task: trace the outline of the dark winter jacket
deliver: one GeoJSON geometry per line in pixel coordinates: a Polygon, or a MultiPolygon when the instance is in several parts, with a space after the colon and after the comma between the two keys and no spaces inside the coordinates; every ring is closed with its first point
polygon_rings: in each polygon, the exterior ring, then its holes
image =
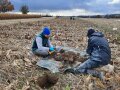
{"type": "Polygon", "coordinates": [[[100,61],[102,65],[106,65],[110,62],[111,56],[111,52],[108,42],[104,36],[101,32],[96,32],[94,33],[89,37],[88,42],[87,52],[90,56],[90,59],[96,61],[100,61]]]}
{"type": "Polygon", "coordinates": [[[48,42],[48,38],[46,38],[43,34],[42,32],[41,34],[40,34],[37,36],[36,36],[33,42],[32,49],[32,51],[36,51],[34,50],[38,49],[37,43],[36,42],[36,37],[40,37],[42,38],[42,46],[47,47],[49,47],[48,42]]]}

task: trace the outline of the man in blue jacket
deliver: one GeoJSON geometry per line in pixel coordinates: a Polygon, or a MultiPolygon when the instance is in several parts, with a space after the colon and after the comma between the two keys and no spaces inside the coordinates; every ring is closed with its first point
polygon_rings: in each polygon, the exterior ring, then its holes
{"type": "Polygon", "coordinates": [[[86,51],[89,55],[88,61],[87,59],[85,62],[74,68],[70,68],[65,70],[65,73],[69,72],[75,74],[83,73],[86,74],[90,74],[94,76],[99,77],[101,80],[103,77],[102,78],[103,74],[102,72],[95,71],[97,70],[93,70],[91,69],[106,65],[109,63],[110,63],[111,55],[111,51],[107,40],[104,36],[102,32],[95,32],[95,30],[93,29],[89,29],[87,35],[88,39],[89,37],[88,42],[88,46],[86,51]]]}
{"type": "Polygon", "coordinates": [[[48,53],[54,51],[54,48],[49,39],[51,32],[51,31],[48,27],[44,27],[41,33],[37,35],[34,39],[32,47],[32,52],[37,55],[46,56],[50,54],[48,53]]]}

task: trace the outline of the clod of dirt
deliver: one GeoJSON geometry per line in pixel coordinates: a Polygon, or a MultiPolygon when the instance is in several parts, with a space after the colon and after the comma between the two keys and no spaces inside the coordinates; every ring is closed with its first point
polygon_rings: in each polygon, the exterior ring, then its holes
{"type": "Polygon", "coordinates": [[[31,40],[29,39],[33,38],[28,34],[25,35],[25,39],[31,40]]]}
{"type": "Polygon", "coordinates": [[[55,55],[54,59],[58,61],[66,61],[72,63],[74,63],[76,61],[83,62],[87,59],[85,57],[81,57],[78,53],[75,53],[71,51],[69,51],[65,52],[59,53],[55,55]]]}
{"type": "Polygon", "coordinates": [[[37,84],[42,88],[49,88],[53,86],[57,83],[58,79],[59,79],[58,76],[57,76],[53,74],[49,74],[47,73],[43,75],[44,76],[38,77],[37,82],[37,84]]]}

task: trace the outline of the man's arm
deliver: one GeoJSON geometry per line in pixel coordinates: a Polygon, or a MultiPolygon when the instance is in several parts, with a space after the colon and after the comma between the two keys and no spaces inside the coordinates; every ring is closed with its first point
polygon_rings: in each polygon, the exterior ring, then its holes
{"type": "Polygon", "coordinates": [[[50,52],[49,51],[49,47],[46,47],[42,46],[42,38],[40,37],[36,37],[36,42],[39,50],[44,51],[50,52]]]}
{"type": "Polygon", "coordinates": [[[48,42],[49,47],[53,47],[53,46],[50,41],[49,39],[48,42]]]}
{"type": "Polygon", "coordinates": [[[88,43],[88,44],[86,52],[87,52],[90,56],[93,50],[93,46],[91,40],[89,38],[88,43]]]}

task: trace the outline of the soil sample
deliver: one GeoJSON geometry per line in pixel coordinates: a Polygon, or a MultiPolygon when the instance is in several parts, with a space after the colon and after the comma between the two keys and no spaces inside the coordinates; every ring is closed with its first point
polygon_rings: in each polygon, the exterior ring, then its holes
{"type": "Polygon", "coordinates": [[[47,89],[55,85],[57,82],[59,78],[58,75],[49,73],[45,73],[43,76],[39,77],[38,76],[37,83],[42,89],[47,88],[47,89]]]}

